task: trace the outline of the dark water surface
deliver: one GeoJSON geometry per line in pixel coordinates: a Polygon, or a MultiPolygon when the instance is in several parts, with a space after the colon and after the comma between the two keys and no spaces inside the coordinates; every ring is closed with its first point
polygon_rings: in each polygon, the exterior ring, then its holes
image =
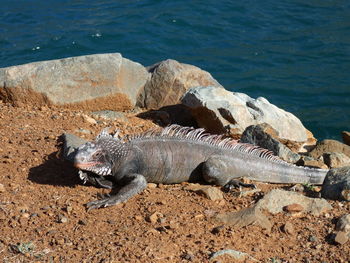
{"type": "Polygon", "coordinates": [[[138,62],[146,66],[168,58],[195,65],[210,72],[227,90],[243,92],[253,97],[264,96],[272,103],[297,115],[308,128],[319,138],[340,138],[339,134],[343,130],[350,130],[350,1],[340,0],[302,0],[228,1],[193,1],[189,0],[165,1],[158,0],[132,1],[117,1],[113,0],[95,1],[29,1],[2,0],[0,8],[0,67],[72,56],[110,52],[120,52],[125,57],[138,62]]]}

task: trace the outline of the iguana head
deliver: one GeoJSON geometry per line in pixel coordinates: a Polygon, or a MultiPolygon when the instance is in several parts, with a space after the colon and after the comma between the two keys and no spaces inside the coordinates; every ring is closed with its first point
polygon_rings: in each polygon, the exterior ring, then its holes
{"type": "Polygon", "coordinates": [[[107,130],[103,130],[96,138],[94,141],[85,143],[78,148],[74,160],[74,166],[82,170],[90,171],[101,176],[111,175],[113,163],[118,157],[117,155],[123,152],[123,143],[118,139],[108,134],[107,130]]]}

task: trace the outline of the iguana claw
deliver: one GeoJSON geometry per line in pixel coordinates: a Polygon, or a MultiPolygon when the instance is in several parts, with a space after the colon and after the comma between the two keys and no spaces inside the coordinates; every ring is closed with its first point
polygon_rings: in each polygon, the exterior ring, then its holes
{"type": "Polygon", "coordinates": [[[95,209],[99,209],[97,208],[112,206],[120,202],[117,201],[109,198],[105,198],[103,199],[92,201],[86,204],[87,210],[89,211],[95,209]]]}
{"type": "Polygon", "coordinates": [[[229,192],[230,191],[234,188],[238,188],[245,187],[256,189],[257,188],[255,184],[250,184],[244,183],[238,180],[230,180],[223,188],[225,192],[229,192]]]}

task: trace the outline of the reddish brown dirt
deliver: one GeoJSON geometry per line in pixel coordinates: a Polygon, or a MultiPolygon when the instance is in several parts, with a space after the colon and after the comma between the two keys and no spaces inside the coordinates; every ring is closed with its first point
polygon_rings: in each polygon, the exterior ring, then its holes
{"type": "MultiPolygon", "coordinates": [[[[187,184],[175,185],[161,185],[151,187],[122,205],[87,212],[84,206],[87,202],[97,198],[99,194],[109,191],[89,186],[82,185],[78,178],[76,170],[67,162],[59,158],[59,136],[64,132],[70,132],[91,139],[102,128],[108,126],[121,129],[125,135],[143,131],[155,125],[150,122],[134,117],[129,118],[127,122],[98,120],[98,124],[91,124],[82,116],[90,113],[63,109],[16,107],[0,102],[0,262],[209,262],[211,253],[224,249],[232,249],[247,253],[261,262],[347,262],[350,258],[350,248],[348,243],[342,246],[334,244],[332,240],[336,220],[341,214],[350,213],[350,203],[332,202],[334,209],[326,214],[316,217],[309,215],[294,217],[284,214],[269,216],[274,225],[270,232],[253,225],[239,229],[232,226],[223,226],[215,230],[220,224],[214,221],[211,216],[217,212],[236,211],[252,205],[260,197],[272,188],[283,187],[279,185],[257,184],[263,189],[262,193],[240,198],[231,193],[224,193],[224,201],[212,201],[193,192],[184,189],[187,184]],[[281,230],[286,222],[290,222],[294,228],[293,234],[286,234],[281,230]],[[149,222],[148,217],[156,211],[161,214],[157,222],[149,222]],[[91,135],[84,135],[79,128],[91,131],[91,135]]],[[[221,258],[217,258],[215,262],[236,262],[226,256],[221,258]]]]}

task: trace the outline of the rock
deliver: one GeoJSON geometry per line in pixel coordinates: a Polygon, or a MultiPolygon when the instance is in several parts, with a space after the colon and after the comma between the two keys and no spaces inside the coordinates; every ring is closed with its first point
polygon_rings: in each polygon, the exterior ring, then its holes
{"type": "Polygon", "coordinates": [[[272,227],[272,223],[269,220],[261,211],[259,207],[255,206],[249,208],[243,209],[237,212],[233,212],[223,213],[216,215],[214,218],[221,223],[233,225],[238,227],[241,228],[245,226],[251,225],[253,224],[261,226],[264,229],[268,229],[266,230],[270,231],[272,227]]]}
{"type": "Polygon", "coordinates": [[[284,211],[291,213],[295,213],[302,212],[304,209],[304,207],[299,204],[291,204],[289,205],[288,205],[284,207],[283,208],[284,211]]]}
{"type": "Polygon", "coordinates": [[[215,187],[204,187],[202,188],[197,190],[196,192],[202,194],[206,197],[211,200],[221,200],[223,199],[223,195],[222,191],[215,187]]]}
{"type": "Polygon", "coordinates": [[[147,186],[147,188],[153,189],[157,188],[157,184],[153,183],[148,183],[147,186]]]}
{"type": "Polygon", "coordinates": [[[74,159],[75,153],[77,148],[84,143],[88,142],[87,141],[75,135],[67,133],[65,133],[62,135],[63,143],[63,149],[62,154],[64,159],[71,161],[75,160],[74,159]]]}
{"type": "Polygon", "coordinates": [[[296,161],[296,165],[301,166],[305,166],[309,167],[314,168],[328,169],[328,166],[324,164],[323,159],[324,158],[315,159],[309,156],[301,156],[301,157],[297,163],[296,161]]]}
{"type": "Polygon", "coordinates": [[[37,62],[4,68],[0,68],[0,99],[15,105],[28,104],[39,106],[54,104],[54,105],[92,110],[121,110],[130,109],[134,107],[139,96],[143,91],[145,85],[150,76],[146,69],[140,64],[124,58],[118,53],[111,53],[109,54],[99,54],[66,58],[54,60],[37,62]]]}
{"type": "Polygon", "coordinates": [[[138,221],[142,221],[143,219],[143,217],[139,215],[136,215],[134,218],[138,221]]]}
{"type": "MultiPolygon", "coordinates": [[[[217,260],[218,257],[222,256],[227,255],[232,258],[233,261],[234,259],[234,262],[246,262],[246,260],[254,261],[258,262],[258,260],[250,256],[249,254],[242,252],[230,249],[224,249],[226,250],[221,250],[214,253],[210,256],[210,261],[217,260]]],[[[219,262],[221,261],[216,261],[219,262]]]]}
{"type": "Polygon", "coordinates": [[[323,154],[323,158],[324,162],[328,167],[332,168],[336,168],[346,166],[350,166],[350,157],[342,153],[336,152],[327,153],[329,152],[323,154]]]}
{"type": "Polygon", "coordinates": [[[144,97],[139,99],[137,105],[143,107],[150,109],[159,108],[163,106],[176,104],[180,102],[180,99],[187,90],[192,87],[203,86],[216,86],[221,87],[221,85],[212,77],[210,73],[206,72],[195,66],[181,63],[174,60],[169,59],[148,67],[150,73],[152,73],[151,79],[146,84],[144,91],[144,97]]]}
{"type": "Polygon", "coordinates": [[[242,134],[245,129],[249,126],[264,123],[269,124],[273,129],[277,131],[279,138],[297,142],[305,142],[308,138],[307,131],[299,119],[292,114],[285,111],[269,103],[266,99],[261,97],[254,99],[245,94],[228,91],[221,87],[208,86],[206,87],[202,86],[189,89],[181,99],[182,103],[191,109],[194,116],[200,127],[205,127],[208,131],[216,133],[222,133],[230,130],[232,134],[242,134]]]}
{"type": "Polygon", "coordinates": [[[98,117],[103,118],[109,120],[118,120],[127,121],[127,119],[124,113],[115,111],[107,110],[103,110],[105,111],[96,111],[91,113],[94,117],[98,117]]]}
{"type": "Polygon", "coordinates": [[[314,243],[319,241],[318,237],[314,235],[310,235],[308,238],[308,241],[314,243]]]}
{"type": "Polygon", "coordinates": [[[6,190],[3,184],[0,184],[0,193],[4,193],[6,190]]]}
{"type": "Polygon", "coordinates": [[[340,194],[340,196],[344,199],[342,200],[350,201],[350,189],[343,189],[340,194]]]}
{"type": "Polygon", "coordinates": [[[342,231],[350,235],[350,214],[348,214],[341,216],[338,220],[336,226],[336,230],[338,231],[342,231]]]}
{"type": "Polygon", "coordinates": [[[222,225],[220,226],[214,227],[211,231],[212,234],[216,234],[215,235],[220,233],[224,228],[224,226],[222,225]]]}
{"type": "Polygon", "coordinates": [[[342,133],[342,137],[344,144],[349,145],[350,147],[350,132],[346,131],[343,131],[342,133]]]}
{"type": "Polygon", "coordinates": [[[327,174],[325,178],[324,182],[322,186],[321,194],[323,198],[331,199],[336,200],[343,200],[350,201],[350,166],[345,166],[347,167],[335,168],[331,169],[327,174]]]}
{"type": "Polygon", "coordinates": [[[270,125],[266,124],[260,124],[256,125],[252,125],[247,127],[243,133],[240,142],[253,144],[269,150],[282,159],[290,163],[295,163],[302,157],[298,154],[293,152],[283,144],[274,138],[269,134],[265,132],[268,125],[270,129],[274,129],[270,125]]]}
{"type": "Polygon", "coordinates": [[[91,124],[97,124],[97,121],[93,118],[90,117],[90,116],[83,114],[85,115],[82,115],[84,122],[91,124]]]}
{"type": "Polygon", "coordinates": [[[163,217],[163,216],[164,215],[159,212],[154,212],[154,213],[147,217],[146,216],[146,221],[147,221],[153,224],[157,223],[160,218],[163,217]]]}
{"type": "Polygon", "coordinates": [[[317,159],[322,156],[323,156],[324,153],[331,152],[338,153],[342,153],[349,157],[350,157],[350,146],[347,145],[335,140],[327,140],[329,139],[318,142],[316,146],[308,155],[316,159],[317,159]]]}
{"type": "Polygon", "coordinates": [[[186,254],[181,255],[181,259],[182,258],[189,261],[193,261],[195,257],[193,254],[194,253],[188,252],[184,253],[186,254]]]}
{"type": "Polygon", "coordinates": [[[111,219],[107,219],[107,223],[111,225],[117,224],[116,223],[116,221],[111,219]]]}
{"type": "Polygon", "coordinates": [[[278,189],[273,189],[261,199],[257,202],[257,208],[264,209],[273,214],[276,214],[282,212],[284,207],[289,206],[287,205],[297,204],[303,207],[303,211],[311,214],[317,216],[333,208],[325,199],[317,198],[310,198],[296,192],[286,191],[278,189]]]}
{"type": "Polygon", "coordinates": [[[294,235],[295,234],[295,230],[293,224],[289,222],[286,222],[283,226],[282,228],[283,232],[284,232],[290,235],[294,235]]]}
{"type": "Polygon", "coordinates": [[[68,218],[61,214],[59,214],[57,220],[57,222],[62,223],[67,223],[68,222],[68,218]]]}
{"type": "Polygon", "coordinates": [[[80,219],[78,222],[78,224],[83,225],[87,225],[87,221],[83,219],[80,219]]]}
{"type": "Polygon", "coordinates": [[[349,239],[349,235],[346,233],[342,231],[338,232],[335,236],[334,241],[339,244],[342,245],[346,243],[349,239]]]}
{"type": "Polygon", "coordinates": [[[28,219],[30,216],[30,214],[28,213],[24,213],[20,216],[23,218],[28,219]]]}
{"type": "Polygon", "coordinates": [[[70,205],[68,205],[65,207],[65,211],[69,214],[73,211],[73,207],[70,205]]]}

